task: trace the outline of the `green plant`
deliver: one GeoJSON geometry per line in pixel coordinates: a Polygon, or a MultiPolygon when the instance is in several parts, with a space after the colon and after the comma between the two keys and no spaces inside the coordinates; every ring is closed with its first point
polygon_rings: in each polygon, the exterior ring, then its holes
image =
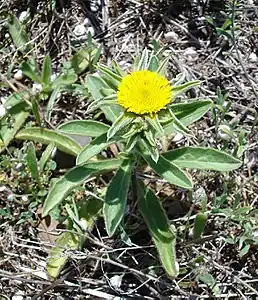
{"type": "MultiPolygon", "coordinates": [[[[8,145],[14,138],[16,134],[24,124],[30,113],[33,113],[36,123],[42,130],[41,135],[48,140],[48,135],[44,131],[45,121],[49,122],[54,104],[61,93],[71,93],[74,95],[80,95],[84,97],[88,97],[88,93],[87,88],[83,85],[77,84],[78,75],[86,71],[92,72],[100,56],[102,48],[101,46],[97,47],[92,41],[91,37],[89,36],[87,45],[76,52],[69,61],[65,62],[60,74],[56,75],[52,73],[52,61],[48,54],[44,60],[41,72],[33,56],[29,59],[21,64],[21,70],[33,83],[32,87],[22,91],[15,91],[9,96],[3,105],[6,112],[0,119],[0,153],[5,150],[8,145]],[[41,105],[45,105],[44,114],[42,114],[41,105]]],[[[16,45],[20,47],[25,44],[29,37],[24,38],[23,28],[14,16],[14,25],[11,26],[10,32],[16,45]]],[[[73,148],[79,147],[76,143],[67,137],[67,150],[69,147],[74,154],[73,148]]],[[[56,140],[51,135],[49,139],[56,140]]],[[[10,82],[5,78],[3,78],[8,83],[10,82]]]]}
{"type": "Polygon", "coordinates": [[[237,0],[228,1],[226,7],[229,13],[227,15],[223,10],[221,14],[225,16],[225,20],[221,26],[219,27],[214,20],[210,15],[205,16],[205,19],[207,23],[211,25],[214,29],[217,36],[221,36],[232,42],[234,38],[234,32],[239,28],[235,23],[235,16],[237,8],[239,4],[237,0]]]}
{"type": "MultiPolygon", "coordinates": [[[[230,100],[228,100],[228,94],[223,94],[219,87],[217,90],[217,96],[214,101],[214,104],[212,110],[212,122],[214,126],[215,132],[216,141],[216,145],[220,143],[222,146],[222,150],[228,149],[230,144],[233,145],[234,150],[233,153],[236,157],[241,157],[248,148],[248,144],[247,140],[250,132],[240,127],[239,126],[240,119],[236,117],[235,113],[231,109],[232,104],[230,100]]],[[[257,118],[257,113],[251,108],[247,110],[254,115],[254,126],[256,122],[257,118]]]]}
{"type": "MultiPolygon", "coordinates": [[[[157,146],[158,141],[175,132],[181,132],[191,137],[191,133],[187,126],[199,119],[213,106],[211,100],[192,99],[181,103],[169,103],[189,89],[199,85],[198,81],[183,83],[184,76],[180,75],[169,83],[165,77],[168,58],[160,60],[161,51],[151,51],[144,50],[141,56],[136,57],[131,75],[126,75],[114,61],[112,69],[102,65],[97,66],[101,75],[87,75],[87,87],[94,100],[89,106],[88,111],[100,108],[108,121],[112,122],[111,126],[95,121],[75,121],[64,124],[55,132],[50,130],[43,130],[38,128],[24,129],[17,134],[16,138],[36,140],[46,143],[53,142],[64,151],[77,156],[77,166],[68,171],[66,175],[55,182],[49,192],[43,207],[43,215],[45,216],[65,199],[73,189],[92,176],[112,171],[117,170],[106,191],[102,210],[107,232],[111,237],[117,230],[122,223],[130,188],[133,196],[128,199],[138,202],[139,209],[145,220],[157,249],[163,266],[169,276],[174,277],[178,275],[178,268],[175,252],[176,232],[172,229],[160,202],[152,190],[137,178],[137,173],[146,164],[150,166],[153,171],[170,183],[184,189],[192,189],[193,185],[191,175],[181,169],[207,169],[225,172],[238,168],[241,164],[239,160],[224,152],[209,148],[197,147],[185,147],[174,149],[164,153],[157,146]],[[96,138],[82,149],[74,141],[70,148],[65,145],[66,133],[83,135],[84,129],[87,134],[96,138]],[[106,147],[117,142],[121,150],[118,158],[103,159],[100,154],[106,147]]],[[[200,236],[201,230],[196,229],[196,236],[200,236]]],[[[76,247],[83,245],[78,241],[76,247]]],[[[57,263],[56,267],[60,268],[61,264],[57,263]]],[[[70,217],[75,213],[70,212],[70,217]]],[[[95,218],[94,213],[90,218],[95,218]]],[[[56,277],[59,272],[54,272],[56,277]]]]}

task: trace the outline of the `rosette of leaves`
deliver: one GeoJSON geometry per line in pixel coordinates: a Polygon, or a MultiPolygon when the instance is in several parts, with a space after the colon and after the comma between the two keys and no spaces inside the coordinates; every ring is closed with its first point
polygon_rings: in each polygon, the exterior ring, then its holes
{"type": "Polygon", "coordinates": [[[212,106],[212,101],[208,99],[197,99],[176,103],[172,103],[176,98],[190,89],[199,85],[199,81],[185,82],[185,77],[181,74],[172,80],[166,79],[166,66],[169,58],[160,59],[160,51],[149,52],[145,49],[140,57],[136,57],[132,71],[126,74],[115,61],[111,68],[102,65],[98,66],[99,75],[87,75],[87,86],[93,100],[88,109],[90,111],[100,109],[112,126],[96,121],[72,121],[61,125],[58,130],[59,134],[89,135],[95,138],[81,150],[76,149],[77,165],[63,177],[56,181],[50,190],[43,207],[44,215],[48,214],[54,207],[62,202],[74,188],[81,184],[91,176],[112,170],[116,170],[115,174],[108,187],[102,205],[102,212],[105,222],[107,232],[110,236],[114,235],[121,226],[125,212],[130,188],[134,189],[140,212],[145,220],[151,236],[159,254],[160,260],[168,276],[175,278],[179,272],[175,251],[176,233],[172,228],[160,202],[153,191],[145,186],[143,182],[137,179],[137,168],[146,164],[150,166],[154,172],[171,184],[184,189],[192,189],[193,185],[192,178],[184,169],[205,169],[226,172],[238,168],[242,162],[227,153],[215,149],[200,147],[184,147],[165,152],[157,146],[160,139],[177,132],[189,135],[191,131],[186,127],[201,118],[212,106]],[[121,151],[118,157],[109,159],[99,159],[100,153],[114,143],[118,143],[121,151]]]}

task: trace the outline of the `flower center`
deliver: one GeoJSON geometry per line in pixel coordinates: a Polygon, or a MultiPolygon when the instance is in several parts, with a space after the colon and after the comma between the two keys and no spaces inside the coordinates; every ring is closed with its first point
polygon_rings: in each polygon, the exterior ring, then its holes
{"type": "Polygon", "coordinates": [[[142,70],[133,72],[125,76],[118,87],[118,103],[128,111],[139,115],[148,114],[155,114],[166,106],[171,101],[172,89],[167,79],[163,76],[157,73],[146,70],[142,70]]]}

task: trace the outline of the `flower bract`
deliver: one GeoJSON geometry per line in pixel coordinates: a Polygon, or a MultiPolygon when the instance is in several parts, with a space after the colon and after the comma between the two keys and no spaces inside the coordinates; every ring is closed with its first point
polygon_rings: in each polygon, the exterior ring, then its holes
{"type": "Polygon", "coordinates": [[[171,100],[172,93],[172,89],[167,78],[155,72],[147,70],[139,70],[131,73],[125,76],[118,87],[118,102],[126,111],[136,113],[134,114],[141,115],[148,114],[153,115],[155,114],[165,107],[171,100]]]}

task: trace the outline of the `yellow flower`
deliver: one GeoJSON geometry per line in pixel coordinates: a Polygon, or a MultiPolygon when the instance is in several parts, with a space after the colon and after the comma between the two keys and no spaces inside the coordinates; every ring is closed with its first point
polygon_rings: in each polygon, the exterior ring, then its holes
{"type": "Polygon", "coordinates": [[[136,71],[129,74],[124,77],[118,87],[118,103],[129,112],[132,112],[139,115],[149,114],[152,115],[158,112],[166,106],[171,100],[172,92],[172,88],[166,78],[156,72],[145,70],[139,70],[141,71],[136,71]]]}

